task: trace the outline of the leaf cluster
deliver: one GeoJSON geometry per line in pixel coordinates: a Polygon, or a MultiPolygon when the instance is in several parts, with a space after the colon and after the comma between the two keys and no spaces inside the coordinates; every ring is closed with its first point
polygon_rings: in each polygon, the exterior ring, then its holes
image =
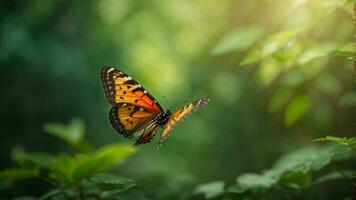
{"type": "Polygon", "coordinates": [[[81,199],[93,198],[108,199],[112,198],[121,192],[136,185],[134,180],[108,173],[108,170],[114,166],[123,162],[135,152],[135,148],[130,145],[119,143],[112,144],[93,150],[91,144],[84,139],[84,124],[82,120],[78,119],[74,119],[67,124],[51,123],[44,125],[45,131],[63,140],[72,148],[75,153],[71,154],[60,153],[56,155],[40,152],[28,153],[16,148],[13,153],[13,159],[17,166],[0,171],[0,182],[4,189],[23,179],[35,178],[40,179],[51,184],[53,188],[38,199],[68,199],[72,198],[81,199]]]}

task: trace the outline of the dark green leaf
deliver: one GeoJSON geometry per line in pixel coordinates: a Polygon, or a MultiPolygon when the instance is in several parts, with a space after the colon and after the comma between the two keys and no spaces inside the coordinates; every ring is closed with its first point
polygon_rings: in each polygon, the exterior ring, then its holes
{"type": "Polygon", "coordinates": [[[278,172],[281,173],[287,172],[298,171],[307,172],[311,170],[318,170],[324,167],[329,164],[331,160],[329,150],[330,149],[325,147],[323,148],[312,146],[308,147],[305,147],[292,152],[285,155],[278,160],[275,164],[273,168],[273,170],[278,172]]]}
{"type": "Polygon", "coordinates": [[[332,160],[336,161],[340,161],[345,160],[351,157],[352,153],[352,150],[349,145],[342,144],[338,144],[332,149],[330,153],[332,160]]]}
{"type": "Polygon", "coordinates": [[[51,190],[40,197],[38,200],[40,200],[53,199],[53,197],[59,194],[60,194],[61,191],[58,189],[54,189],[52,190],[51,190]]]}
{"type": "Polygon", "coordinates": [[[312,177],[310,171],[305,172],[303,171],[298,171],[298,170],[286,174],[282,177],[280,182],[285,185],[295,189],[300,189],[308,187],[310,185],[312,177]]]}

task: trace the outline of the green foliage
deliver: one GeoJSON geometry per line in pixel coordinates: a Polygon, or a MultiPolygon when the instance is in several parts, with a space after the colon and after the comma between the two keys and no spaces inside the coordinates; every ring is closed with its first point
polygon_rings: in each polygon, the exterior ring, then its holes
{"type": "Polygon", "coordinates": [[[309,97],[305,95],[300,95],[295,97],[291,100],[291,101],[287,106],[285,116],[285,123],[288,127],[289,126],[293,124],[297,121],[310,109],[311,105],[311,103],[309,97]]]}
{"type": "Polygon", "coordinates": [[[347,145],[351,146],[356,145],[356,137],[353,137],[349,138],[343,137],[343,138],[331,136],[325,136],[327,137],[315,139],[314,141],[319,142],[332,142],[343,145],[347,145]]]}
{"type": "Polygon", "coordinates": [[[57,179],[72,183],[74,182],[73,176],[73,172],[76,168],[78,165],[79,159],[73,158],[72,156],[63,154],[59,154],[54,160],[50,167],[51,171],[51,172],[50,176],[55,179],[57,179]]]}
{"type": "Polygon", "coordinates": [[[352,43],[347,43],[343,44],[335,50],[335,53],[342,56],[348,57],[352,57],[353,55],[354,44],[352,43]]]}
{"type": "Polygon", "coordinates": [[[340,144],[334,147],[331,152],[331,158],[335,161],[340,161],[348,159],[352,156],[352,150],[348,145],[344,145],[340,144]]]}
{"type": "MultiPolygon", "coordinates": [[[[94,195],[102,195],[100,191],[105,191],[103,198],[108,198],[132,187],[135,186],[135,182],[130,179],[124,178],[109,174],[98,174],[107,171],[114,166],[123,162],[135,152],[135,148],[129,145],[120,143],[116,143],[97,149],[96,151],[71,155],[67,154],[52,155],[47,153],[27,153],[21,150],[15,149],[13,155],[13,159],[20,167],[9,168],[0,171],[0,178],[4,180],[15,181],[31,178],[39,178],[48,181],[58,188],[51,189],[39,199],[55,199],[78,198],[83,199],[87,196],[94,195]],[[47,174],[44,178],[42,174],[47,174]]],[[[74,148],[78,148],[84,139],[84,125],[81,120],[77,119],[71,121],[68,126],[58,123],[50,125],[46,125],[46,130],[64,140],[74,148]]]]}
{"type": "MultiPolygon", "coordinates": [[[[325,147],[311,146],[299,149],[283,156],[278,160],[276,162],[271,169],[267,170],[261,174],[247,173],[241,175],[237,177],[236,183],[228,187],[225,192],[227,193],[244,194],[248,195],[253,193],[262,195],[266,193],[271,192],[278,188],[281,190],[285,187],[285,190],[295,190],[300,191],[303,189],[328,181],[345,178],[340,172],[336,171],[317,177],[313,174],[320,171],[332,162],[346,160],[350,158],[352,152],[346,151],[337,146],[337,148],[328,146],[325,147]]],[[[348,175],[352,174],[352,171],[348,171],[348,175]]]]}
{"type": "Polygon", "coordinates": [[[135,152],[135,150],[132,146],[124,144],[115,144],[106,146],[89,155],[79,157],[78,161],[79,161],[75,168],[73,170],[73,179],[76,181],[80,180],[93,174],[103,172],[107,170],[114,165],[119,163],[125,160],[135,152]]]}
{"type": "Polygon", "coordinates": [[[42,152],[36,153],[15,152],[14,152],[13,156],[13,160],[18,164],[21,166],[28,167],[32,167],[49,168],[50,166],[53,162],[55,158],[53,155],[46,153],[42,152]]]}
{"type": "Polygon", "coordinates": [[[249,48],[257,39],[261,34],[262,31],[260,27],[256,26],[248,26],[244,27],[239,27],[223,36],[218,42],[216,46],[213,48],[212,53],[214,55],[224,54],[226,53],[237,52],[245,50],[249,48]]]}
{"type": "Polygon", "coordinates": [[[353,199],[355,180],[355,128],[356,111],[355,70],[351,59],[354,55],[354,0],[330,0],[296,1],[292,0],[256,1],[232,0],[217,1],[213,0],[196,1],[184,0],[160,1],[110,0],[92,1],[17,1],[5,0],[0,3],[0,83],[1,93],[0,136],[1,140],[0,199],[202,199],[206,198],[221,199],[353,199]],[[174,110],[200,97],[207,96],[213,101],[176,128],[173,135],[158,153],[151,144],[139,145],[137,149],[120,141],[130,141],[118,136],[107,121],[107,112],[110,106],[103,96],[99,73],[101,65],[115,66],[130,75],[149,91],[164,108],[174,110]],[[309,146],[313,138],[322,138],[313,146],[309,146]],[[334,137],[325,137],[325,133],[333,133],[334,137]],[[71,116],[81,116],[71,120],[71,116]]]}
{"type": "Polygon", "coordinates": [[[339,105],[343,107],[347,107],[354,106],[356,105],[356,92],[349,92],[347,93],[342,96],[341,97],[339,101],[339,105]]]}
{"type": "Polygon", "coordinates": [[[38,176],[39,172],[40,171],[36,168],[31,169],[27,168],[7,168],[9,169],[5,169],[1,171],[0,172],[0,178],[3,179],[14,180],[18,180],[23,179],[30,178],[38,176]]]}
{"type": "MultiPolygon", "coordinates": [[[[63,195],[61,195],[61,190],[57,189],[55,189],[48,191],[48,192],[40,197],[39,200],[53,199],[57,199],[55,198],[63,195]]],[[[64,197],[60,198],[60,199],[64,199],[62,198],[64,197]]]]}
{"type": "Polygon", "coordinates": [[[216,182],[212,182],[199,185],[195,190],[194,194],[200,194],[200,193],[204,194],[204,195],[206,199],[210,199],[218,196],[222,194],[223,194],[224,190],[225,183],[222,181],[214,181],[216,182]]]}
{"type": "Polygon", "coordinates": [[[84,123],[81,119],[75,118],[70,121],[68,125],[66,125],[58,123],[49,123],[44,126],[44,130],[49,133],[60,138],[64,140],[70,144],[76,144],[80,143],[83,139],[85,130],[84,123]]]}
{"type": "Polygon", "coordinates": [[[123,191],[128,189],[136,185],[134,181],[131,179],[124,178],[112,175],[106,174],[97,174],[99,175],[95,175],[90,178],[89,181],[96,184],[96,186],[102,190],[112,190],[123,191]]]}
{"type": "Polygon", "coordinates": [[[257,48],[252,50],[252,52],[247,55],[240,63],[240,65],[244,65],[253,63],[261,60],[270,56],[286,46],[286,45],[298,36],[303,30],[303,28],[291,28],[291,29],[278,32],[271,35],[258,47],[257,48]]]}
{"type": "Polygon", "coordinates": [[[237,184],[230,187],[229,192],[240,193],[244,193],[250,191],[258,191],[270,189],[274,187],[279,187],[283,186],[288,188],[299,189],[304,188],[309,186],[311,182],[311,173],[321,169],[330,163],[330,156],[328,152],[325,148],[307,147],[295,151],[288,154],[282,157],[276,162],[272,168],[266,171],[260,175],[248,173],[240,175],[237,179],[237,184]]]}
{"type": "Polygon", "coordinates": [[[331,151],[331,158],[336,161],[340,161],[345,160],[351,158],[351,157],[353,153],[356,149],[356,139],[355,137],[349,138],[342,138],[330,136],[327,136],[323,138],[316,139],[313,141],[320,142],[332,142],[338,144],[334,146],[331,151]]]}
{"type": "Polygon", "coordinates": [[[59,123],[48,123],[44,125],[44,129],[46,132],[59,138],[70,144],[72,146],[73,150],[81,152],[87,152],[91,150],[91,146],[84,138],[85,126],[84,121],[78,118],[74,118],[66,125],[59,123]]]}

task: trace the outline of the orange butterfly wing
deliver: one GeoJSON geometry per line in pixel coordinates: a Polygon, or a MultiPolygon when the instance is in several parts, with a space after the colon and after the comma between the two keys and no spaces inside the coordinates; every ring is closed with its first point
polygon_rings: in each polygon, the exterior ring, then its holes
{"type": "Polygon", "coordinates": [[[127,137],[131,137],[136,132],[145,128],[154,117],[154,115],[162,111],[161,107],[155,99],[139,84],[129,76],[120,70],[105,66],[101,70],[101,79],[107,101],[113,105],[109,113],[109,120],[113,128],[119,133],[127,137]]]}
{"type": "Polygon", "coordinates": [[[163,109],[155,99],[139,84],[129,76],[123,72],[119,70],[110,67],[104,66],[101,70],[101,77],[102,83],[107,101],[114,106],[118,104],[132,104],[144,108],[153,112],[161,112],[163,109]]]}
{"type": "Polygon", "coordinates": [[[141,130],[153,119],[154,115],[150,112],[146,110],[142,110],[138,107],[134,105],[130,105],[128,104],[125,106],[113,106],[110,111],[109,114],[109,120],[113,128],[119,133],[126,137],[130,137],[136,132],[141,130]]]}
{"type": "Polygon", "coordinates": [[[182,120],[182,119],[190,114],[197,109],[205,105],[209,102],[209,98],[202,98],[179,109],[173,113],[167,122],[167,123],[161,134],[159,141],[159,145],[169,136],[170,132],[175,125],[176,125],[178,121],[182,120]]]}

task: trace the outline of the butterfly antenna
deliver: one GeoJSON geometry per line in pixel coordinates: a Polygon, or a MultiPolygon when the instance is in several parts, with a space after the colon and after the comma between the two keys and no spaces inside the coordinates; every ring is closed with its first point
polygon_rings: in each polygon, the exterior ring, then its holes
{"type": "Polygon", "coordinates": [[[162,97],[163,97],[165,105],[165,107],[169,107],[168,100],[167,102],[167,97],[163,95],[162,97]]]}
{"type": "Polygon", "coordinates": [[[177,99],[176,96],[172,96],[176,94],[173,94],[170,98],[170,102],[169,107],[172,112],[173,106],[172,107],[173,102],[173,99],[177,99]]]}

